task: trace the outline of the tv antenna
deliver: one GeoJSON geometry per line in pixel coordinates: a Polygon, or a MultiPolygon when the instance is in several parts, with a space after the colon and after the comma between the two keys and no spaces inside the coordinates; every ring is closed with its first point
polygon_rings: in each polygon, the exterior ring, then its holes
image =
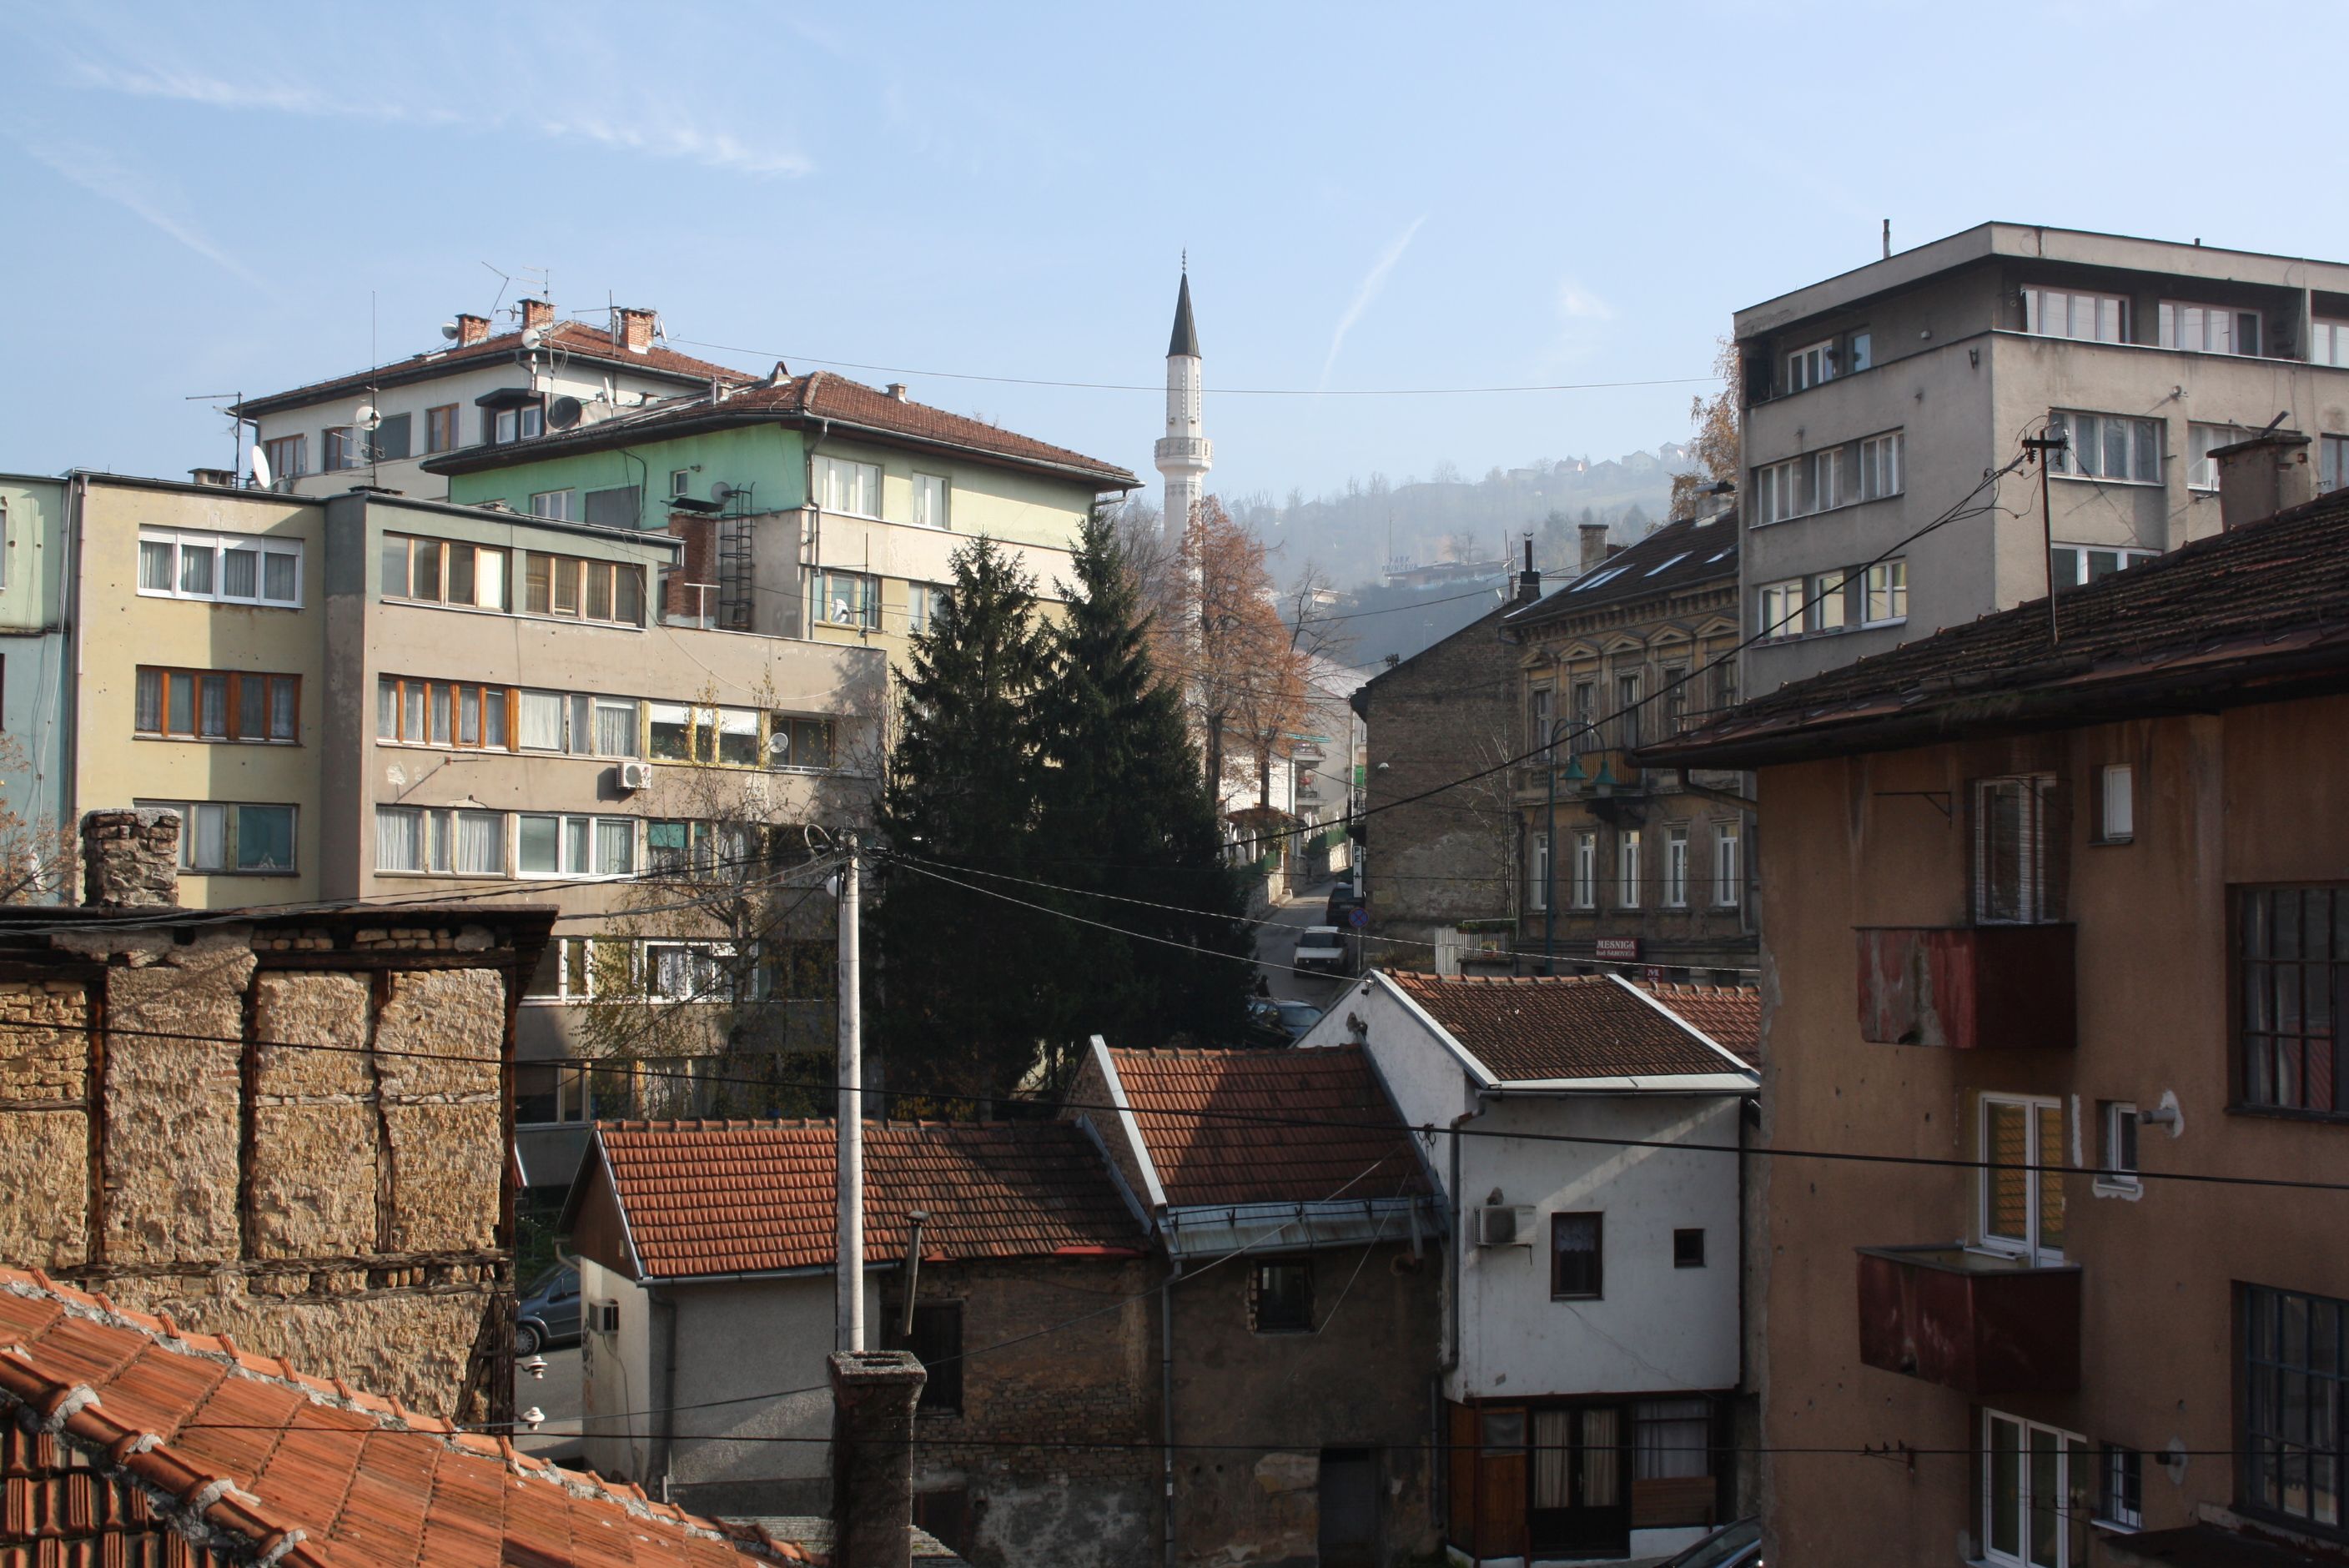
{"type": "Polygon", "coordinates": [[[229,406],[217,409],[230,418],[232,451],[229,468],[233,473],[237,469],[243,443],[243,427],[247,421],[240,412],[244,395],[240,391],[233,393],[188,396],[184,400],[219,404],[224,402],[229,406]]]}

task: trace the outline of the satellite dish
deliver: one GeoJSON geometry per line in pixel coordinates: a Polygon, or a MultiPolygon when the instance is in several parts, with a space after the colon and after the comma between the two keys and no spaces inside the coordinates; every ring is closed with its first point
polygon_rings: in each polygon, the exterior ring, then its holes
{"type": "Polygon", "coordinates": [[[545,328],[542,326],[533,326],[525,329],[521,335],[521,342],[523,348],[533,350],[540,346],[545,335],[545,328]]]}
{"type": "Polygon", "coordinates": [[[254,443],[248,449],[250,469],[256,483],[264,490],[271,488],[274,482],[269,462],[260,443],[254,443]]]}
{"type": "Polygon", "coordinates": [[[555,397],[548,406],[545,423],[552,428],[558,430],[569,429],[578,424],[584,415],[584,407],[580,399],[575,397],[566,395],[555,397]]]}
{"type": "Polygon", "coordinates": [[[440,333],[444,339],[454,341],[460,336],[460,326],[455,321],[441,324],[440,333]]]}
{"type": "Polygon", "coordinates": [[[373,405],[363,403],[355,410],[355,422],[357,426],[371,430],[378,428],[381,422],[379,411],[373,405]]]}
{"type": "Polygon", "coordinates": [[[729,500],[736,492],[736,489],[729,483],[721,480],[712,485],[710,490],[710,498],[713,502],[722,504],[729,500]]]}

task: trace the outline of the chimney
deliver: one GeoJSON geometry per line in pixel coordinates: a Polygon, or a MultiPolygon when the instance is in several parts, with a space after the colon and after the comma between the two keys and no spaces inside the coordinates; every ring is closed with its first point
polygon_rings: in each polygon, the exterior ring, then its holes
{"type": "Polygon", "coordinates": [[[85,906],[100,908],[174,907],[177,903],[177,874],[181,822],[178,813],[163,808],[96,810],[85,814],[81,823],[85,906]]]}
{"type": "Polygon", "coordinates": [[[657,314],[647,308],[614,307],[610,333],[614,345],[630,353],[641,355],[648,353],[652,346],[657,314]]]}
{"type": "Polygon", "coordinates": [[[492,323],[486,316],[470,314],[460,314],[455,318],[457,329],[455,343],[457,346],[461,347],[480,343],[489,336],[492,323]]]}
{"type": "Polygon", "coordinates": [[[886,395],[894,400],[904,402],[907,400],[907,386],[903,383],[890,383],[885,388],[886,395]]]}
{"type": "Polygon", "coordinates": [[[828,1366],[835,1408],[833,1439],[833,1568],[910,1568],[912,1521],[911,1452],[916,1403],[926,1378],[919,1359],[906,1351],[832,1352],[828,1366]]]}
{"type": "Polygon", "coordinates": [[[554,308],[551,301],[536,298],[524,298],[520,303],[522,325],[524,330],[551,326],[554,321],[554,308]]]}
{"type": "Polygon", "coordinates": [[[190,470],[193,483],[201,487],[235,489],[239,483],[236,470],[213,468],[196,468],[190,470]]]}
{"type": "Polygon", "coordinates": [[[2310,437],[2296,431],[2271,428],[2243,440],[2213,449],[2209,455],[2218,467],[2222,529],[2230,530],[2265,519],[2313,498],[2314,483],[2309,461],[2310,437]]]}
{"type": "Polygon", "coordinates": [[[1604,561],[1609,552],[1608,546],[1608,526],[1601,523],[1585,523],[1579,525],[1579,569],[1588,572],[1604,561]]]}
{"type": "Polygon", "coordinates": [[[1541,597],[1541,573],[1534,568],[1531,536],[1527,536],[1524,542],[1524,563],[1517,581],[1516,601],[1521,603],[1532,603],[1541,597]]]}

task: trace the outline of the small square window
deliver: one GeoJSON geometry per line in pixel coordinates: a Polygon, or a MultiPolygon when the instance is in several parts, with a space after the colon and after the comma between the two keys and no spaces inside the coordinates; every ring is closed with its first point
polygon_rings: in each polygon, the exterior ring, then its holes
{"type": "Polygon", "coordinates": [[[1309,1259],[1259,1262],[1252,1272],[1251,1284],[1253,1329],[1257,1334],[1309,1333],[1312,1330],[1312,1283],[1309,1259]]]}
{"type": "Polygon", "coordinates": [[[690,470],[684,469],[670,471],[668,493],[673,497],[685,495],[688,493],[690,482],[690,470]]]}
{"type": "Polygon", "coordinates": [[[2108,765],[2100,771],[2100,791],[2099,841],[2110,844],[2132,842],[2134,827],[2133,768],[2128,765],[2108,765]]]}
{"type": "Polygon", "coordinates": [[[1682,1228],[1673,1231],[1673,1261],[1675,1268],[1700,1268],[1705,1266],[1705,1231],[1701,1228],[1682,1228]]]}
{"type": "Polygon", "coordinates": [[[2103,1142],[2097,1182],[2105,1187],[2135,1190],[2139,1189],[2138,1164],[2139,1112],[2133,1102],[2106,1102],[2103,1109],[2103,1142]]]}

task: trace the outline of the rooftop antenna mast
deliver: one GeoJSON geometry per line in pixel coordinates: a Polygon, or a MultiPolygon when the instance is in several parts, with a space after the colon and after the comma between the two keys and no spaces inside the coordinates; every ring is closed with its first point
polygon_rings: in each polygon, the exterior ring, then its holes
{"type": "Polygon", "coordinates": [[[228,470],[233,474],[240,473],[243,466],[243,430],[246,420],[240,413],[244,395],[239,391],[234,393],[188,396],[182,400],[218,403],[226,400],[229,406],[219,410],[231,419],[232,456],[228,470]]]}

